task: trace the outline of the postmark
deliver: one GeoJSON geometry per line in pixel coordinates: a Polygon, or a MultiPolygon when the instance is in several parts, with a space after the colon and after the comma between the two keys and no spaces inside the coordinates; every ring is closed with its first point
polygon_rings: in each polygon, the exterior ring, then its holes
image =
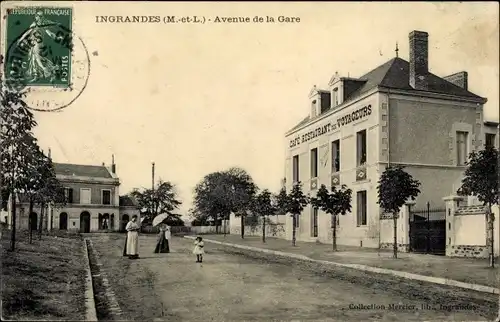
{"type": "Polygon", "coordinates": [[[73,12],[72,8],[60,7],[17,7],[7,9],[6,18],[6,48],[4,72],[5,76],[5,84],[10,90],[21,91],[26,91],[26,102],[31,109],[38,111],[55,111],[63,109],[73,103],[82,93],[87,85],[90,72],[90,60],[87,48],[81,38],[75,35],[72,30],[73,12]]]}

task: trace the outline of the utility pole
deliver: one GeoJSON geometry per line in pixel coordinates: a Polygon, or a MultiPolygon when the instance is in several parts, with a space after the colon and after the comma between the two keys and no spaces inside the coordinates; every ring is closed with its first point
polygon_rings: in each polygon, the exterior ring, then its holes
{"type": "MultiPolygon", "coordinates": [[[[154,196],[155,184],[154,186],[155,179],[154,181],[155,175],[155,162],[152,162],[152,197],[154,196]]],[[[156,216],[155,210],[154,197],[152,200],[152,213],[153,217],[156,216]]]]}

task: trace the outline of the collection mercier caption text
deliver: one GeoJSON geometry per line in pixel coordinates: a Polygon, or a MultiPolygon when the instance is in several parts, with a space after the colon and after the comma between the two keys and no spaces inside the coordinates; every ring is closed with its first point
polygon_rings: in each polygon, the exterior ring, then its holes
{"type": "Polygon", "coordinates": [[[207,23],[220,24],[252,24],[250,23],[263,24],[291,24],[300,23],[301,21],[300,17],[284,16],[256,16],[252,17],[248,16],[199,16],[195,15],[185,16],[177,16],[173,15],[163,16],[118,16],[100,15],[95,17],[95,23],[149,23],[162,24],[160,23],[169,24],[203,24],[207,23]]]}

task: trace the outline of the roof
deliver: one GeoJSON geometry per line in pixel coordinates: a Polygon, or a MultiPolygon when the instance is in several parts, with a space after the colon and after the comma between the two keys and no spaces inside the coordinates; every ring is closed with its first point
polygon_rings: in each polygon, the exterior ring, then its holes
{"type": "Polygon", "coordinates": [[[119,206],[128,206],[137,207],[138,205],[137,201],[133,197],[126,195],[124,196],[120,196],[119,199],[119,206]]]}
{"type": "MultiPolygon", "coordinates": [[[[428,74],[428,89],[424,91],[414,89],[409,83],[410,76],[409,69],[409,62],[399,57],[395,57],[359,78],[364,83],[345,100],[345,102],[351,101],[368,92],[375,88],[380,87],[410,91],[417,93],[427,92],[445,94],[480,100],[485,99],[465,89],[453,84],[442,78],[431,73],[428,74]]],[[[309,122],[310,117],[308,116],[288,131],[294,130],[309,122]]]]}
{"type": "Polygon", "coordinates": [[[484,123],[486,126],[497,127],[498,127],[499,123],[500,122],[490,121],[484,121],[484,123]]]}
{"type": "Polygon", "coordinates": [[[104,166],[84,165],[73,164],[59,163],[54,163],[54,167],[56,174],[62,175],[73,176],[79,176],[97,178],[113,178],[110,173],[108,169],[104,166]]]}

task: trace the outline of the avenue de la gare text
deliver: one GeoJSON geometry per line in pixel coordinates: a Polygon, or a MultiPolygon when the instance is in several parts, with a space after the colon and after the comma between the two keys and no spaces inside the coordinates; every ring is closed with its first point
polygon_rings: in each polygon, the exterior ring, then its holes
{"type": "Polygon", "coordinates": [[[193,15],[189,16],[177,16],[173,15],[163,16],[154,15],[150,16],[143,15],[139,16],[134,15],[130,16],[107,16],[99,15],[95,17],[95,22],[100,23],[163,23],[167,24],[172,23],[204,23],[208,22],[215,23],[228,23],[232,24],[247,23],[300,23],[300,17],[276,16],[277,17],[269,16],[254,16],[253,18],[248,16],[221,16],[209,17],[193,15]]]}

